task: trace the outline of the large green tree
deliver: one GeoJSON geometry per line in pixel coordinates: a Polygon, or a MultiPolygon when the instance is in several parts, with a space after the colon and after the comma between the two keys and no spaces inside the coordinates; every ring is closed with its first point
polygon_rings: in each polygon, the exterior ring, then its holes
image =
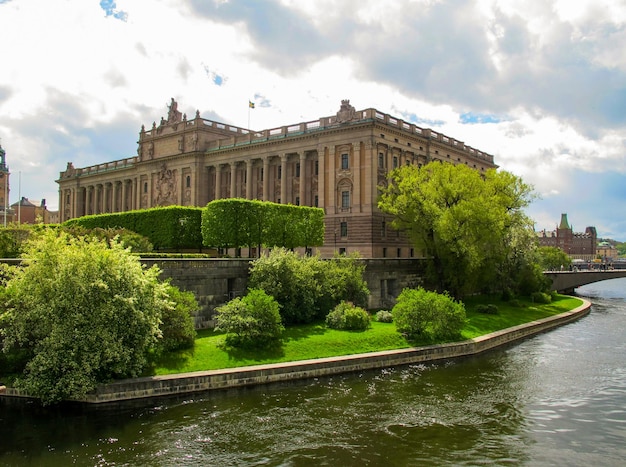
{"type": "Polygon", "coordinates": [[[430,259],[429,277],[441,291],[447,291],[457,298],[482,289],[486,283],[501,284],[506,274],[510,274],[524,249],[530,248],[532,223],[523,211],[533,197],[532,188],[517,177],[507,172],[492,170],[481,173],[462,164],[456,165],[448,163],[433,162],[420,167],[414,165],[404,166],[391,172],[388,185],[382,188],[378,206],[381,210],[394,216],[393,226],[406,232],[415,246],[425,252],[430,259]]]}
{"type": "Polygon", "coordinates": [[[154,348],[161,334],[159,326],[163,311],[175,305],[168,298],[168,284],[158,281],[159,270],[155,267],[146,269],[130,251],[115,241],[109,243],[93,238],[75,238],[63,232],[47,231],[29,241],[22,256],[24,265],[11,270],[2,291],[0,317],[0,334],[4,352],[20,356],[24,361],[23,373],[14,384],[46,403],[82,397],[99,383],[119,378],[138,376],[146,367],[149,351],[154,348]]]}

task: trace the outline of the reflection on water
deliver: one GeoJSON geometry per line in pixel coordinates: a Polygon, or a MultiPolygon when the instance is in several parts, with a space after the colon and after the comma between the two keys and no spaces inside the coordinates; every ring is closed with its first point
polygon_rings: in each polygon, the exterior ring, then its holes
{"type": "Polygon", "coordinates": [[[117,409],[80,410],[67,407],[53,409],[0,405],[0,465],[269,465],[276,466],[341,465],[399,466],[410,465],[622,465],[626,455],[626,382],[624,332],[626,321],[626,279],[585,286],[578,293],[593,295],[594,309],[588,317],[515,346],[477,357],[440,365],[421,365],[279,385],[207,394],[193,399],[160,401],[158,405],[117,409]]]}

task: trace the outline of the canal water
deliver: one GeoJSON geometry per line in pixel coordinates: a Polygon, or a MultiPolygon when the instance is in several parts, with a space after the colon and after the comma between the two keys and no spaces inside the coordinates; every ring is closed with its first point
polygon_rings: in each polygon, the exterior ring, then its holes
{"type": "Polygon", "coordinates": [[[0,465],[5,466],[311,466],[439,466],[443,465],[622,466],[626,464],[626,279],[616,279],[583,287],[577,291],[593,301],[592,313],[580,320],[505,349],[454,362],[396,368],[343,376],[210,394],[119,409],[80,410],[69,407],[41,409],[31,405],[0,403],[0,465]]]}

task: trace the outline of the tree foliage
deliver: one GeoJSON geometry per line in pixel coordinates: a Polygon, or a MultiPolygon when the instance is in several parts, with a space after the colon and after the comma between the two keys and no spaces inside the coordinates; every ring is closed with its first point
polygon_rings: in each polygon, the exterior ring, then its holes
{"type": "Polygon", "coordinates": [[[164,308],[162,313],[160,329],[162,333],[162,337],[158,342],[158,352],[170,352],[193,347],[196,335],[194,316],[200,308],[193,293],[189,291],[182,291],[179,288],[168,283],[166,290],[168,299],[172,302],[173,306],[164,308]]]}
{"type": "Polygon", "coordinates": [[[237,249],[244,247],[261,249],[262,245],[269,248],[278,247],[292,248],[318,246],[323,245],[324,223],[324,213],[322,209],[302,206],[286,205],[260,201],[234,198],[211,201],[204,209],[202,215],[202,234],[204,245],[226,249],[232,248],[237,249]]]}
{"type": "Polygon", "coordinates": [[[227,344],[236,347],[265,347],[270,346],[280,340],[281,334],[284,329],[279,311],[279,304],[270,296],[260,289],[252,289],[243,297],[237,297],[229,302],[217,308],[217,323],[216,330],[231,334],[226,339],[227,344]]]}
{"type": "Polygon", "coordinates": [[[425,338],[431,340],[457,338],[465,324],[466,317],[464,305],[459,302],[455,302],[449,295],[428,291],[422,288],[412,289],[407,288],[401,292],[392,311],[392,315],[398,331],[414,338],[425,338]]]}
{"type": "Polygon", "coordinates": [[[537,248],[537,259],[540,266],[545,270],[559,270],[562,268],[568,268],[572,263],[571,258],[560,248],[548,246],[544,246],[537,248]]]}
{"type": "Polygon", "coordinates": [[[434,162],[421,167],[411,165],[398,168],[390,173],[388,186],[382,187],[378,208],[394,216],[393,226],[406,232],[415,246],[425,252],[430,258],[429,278],[442,291],[448,291],[457,298],[481,289],[485,283],[497,284],[499,288],[503,288],[513,269],[517,268],[532,243],[532,223],[523,211],[532,197],[532,188],[510,173],[490,170],[483,174],[462,164],[457,165],[434,162]]]}
{"type": "Polygon", "coordinates": [[[343,300],[351,301],[359,306],[366,306],[369,292],[363,276],[364,266],[358,262],[358,257],[346,257],[323,260],[316,256],[302,256],[284,249],[278,248],[254,261],[250,268],[249,287],[261,289],[276,299],[281,307],[281,315],[285,324],[308,323],[318,319],[323,319],[333,307],[343,300]]]}
{"type": "Polygon", "coordinates": [[[167,285],[158,280],[159,271],[156,267],[145,269],[136,257],[114,240],[109,243],[91,238],[75,238],[63,232],[47,231],[30,240],[23,254],[24,266],[11,268],[4,291],[0,324],[4,352],[24,357],[24,371],[14,384],[46,403],[82,397],[99,383],[119,378],[138,376],[145,367],[149,350],[153,348],[161,334],[159,326],[163,310],[174,306],[168,298],[167,285]]]}

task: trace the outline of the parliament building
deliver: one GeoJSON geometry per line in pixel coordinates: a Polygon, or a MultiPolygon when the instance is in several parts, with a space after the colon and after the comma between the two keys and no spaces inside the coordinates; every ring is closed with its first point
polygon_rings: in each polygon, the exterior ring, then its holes
{"type": "Polygon", "coordinates": [[[390,227],[391,218],[377,209],[378,186],[386,184],[387,172],[401,165],[422,165],[432,161],[465,164],[481,172],[496,167],[493,156],[473,148],[455,139],[394,117],[372,108],[358,111],[345,99],[335,115],[312,121],[258,131],[251,130],[201,118],[199,110],[191,120],[179,111],[177,102],[172,98],[167,115],[148,129],[141,127],[136,156],[77,169],[70,161],[58,178],[60,222],[85,215],[128,211],[168,205],[204,206],[212,200],[234,197],[324,208],[325,214],[325,242],[318,250],[323,257],[358,251],[363,258],[407,258],[420,256],[421,252],[415,251],[404,236],[390,227]]]}

